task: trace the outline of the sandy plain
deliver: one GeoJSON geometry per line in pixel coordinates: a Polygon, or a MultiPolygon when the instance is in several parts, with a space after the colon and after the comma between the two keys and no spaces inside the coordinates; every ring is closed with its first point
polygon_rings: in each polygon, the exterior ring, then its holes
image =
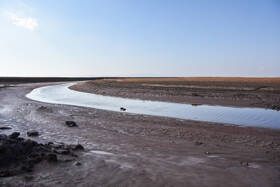
{"type": "MultiPolygon", "coordinates": [[[[34,88],[57,83],[7,84],[1,82],[0,95],[0,126],[12,127],[8,130],[0,130],[2,134],[10,134],[16,131],[21,132],[21,137],[26,138],[26,132],[30,130],[37,130],[40,135],[31,139],[43,143],[52,142],[62,144],[82,144],[86,149],[78,153],[78,157],[73,161],[66,162],[60,161],[54,164],[43,162],[37,163],[32,172],[8,177],[0,178],[0,185],[7,186],[14,186],[18,185],[27,186],[280,186],[280,130],[250,127],[242,127],[231,125],[152,116],[131,114],[124,112],[114,112],[83,107],[49,104],[30,100],[24,97],[34,88]],[[79,126],[73,129],[64,125],[67,120],[75,121],[79,126]],[[243,166],[242,162],[247,162],[249,166],[243,166]],[[81,162],[80,166],[75,165],[76,161],[81,162]]],[[[113,96],[198,104],[213,104],[230,106],[267,107],[277,109],[279,105],[279,78],[273,79],[252,79],[232,78],[221,81],[221,78],[212,78],[206,80],[194,78],[174,78],[158,79],[111,79],[97,80],[86,83],[80,83],[71,89],[113,96]]]]}

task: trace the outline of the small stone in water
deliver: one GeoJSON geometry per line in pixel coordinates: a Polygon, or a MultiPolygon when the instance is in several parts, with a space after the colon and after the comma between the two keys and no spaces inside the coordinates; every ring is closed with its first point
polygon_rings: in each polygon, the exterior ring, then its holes
{"type": "Polygon", "coordinates": [[[126,111],[126,108],[122,107],[119,109],[122,111],[126,111]]]}

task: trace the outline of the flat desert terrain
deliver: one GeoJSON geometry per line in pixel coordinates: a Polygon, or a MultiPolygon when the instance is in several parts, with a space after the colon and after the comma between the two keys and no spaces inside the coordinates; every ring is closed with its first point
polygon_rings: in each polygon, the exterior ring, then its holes
{"type": "MultiPolygon", "coordinates": [[[[144,186],[280,186],[280,131],[276,129],[271,129],[252,127],[243,127],[226,124],[196,121],[146,115],[131,114],[126,112],[116,112],[84,107],[44,103],[31,100],[25,97],[32,89],[48,85],[62,84],[62,82],[46,82],[21,84],[2,81],[0,89],[0,128],[0,134],[10,135],[14,132],[19,132],[21,138],[34,140],[40,144],[40,151],[50,152],[56,155],[57,161],[51,163],[49,158],[42,157],[42,160],[31,166],[29,160],[26,164],[30,164],[21,171],[12,162],[8,166],[0,165],[0,186],[144,186]],[[33,137],[27,136],[27,132],[32,130],[37,131],[40,135],[33,137]],[[80,150],[68,149],[67,146],[81,145],[85,148],[80,150]],[[66,121],[76,121],[77,127],[70,127],[65,124],[66,121]]],[[[279,110],[280,102],[280,78],[119,78],[113,79],[102,79],[79,83],[71,87],[71,89],[86,92],[121,97],[181,103],[218,105],[244,107],[258,107],[279,110]]],[[[0,144],[6,141],[26,141],[21,139],[11,140],[2,135],[0,144]]],[[[1,154],[7,154],[4,149],[0,149],[1,154]]],[[[22,165],[19,160],[18,165],[22,165]]]]}

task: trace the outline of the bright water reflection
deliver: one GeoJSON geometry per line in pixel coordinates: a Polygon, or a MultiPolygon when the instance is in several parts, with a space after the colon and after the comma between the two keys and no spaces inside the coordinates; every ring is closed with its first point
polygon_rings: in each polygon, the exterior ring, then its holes
{"type": "Polygon", "coordinates": [[[49,103],[62,104],[80,106],[115,111],[120,111],[120,107],[126,108],[126,112],[138,114],[144,114],[149,115],[171,117],[185,119],[233,124],[248,126],[254,126],[280,129],[280,112],[274,111],[276,110],[257,108],[239,108],[235,107],[213,106],[203,105],[197,106],[193,106],[189,104],[183,104],[163,102],[129,99],[99,95],[75,91],[68,88],[68,87],[76,83],[69,83],[60,85],[48,86],[35,89],[30,93],[26,95],[29,98],[38,101],[49,103]]]}

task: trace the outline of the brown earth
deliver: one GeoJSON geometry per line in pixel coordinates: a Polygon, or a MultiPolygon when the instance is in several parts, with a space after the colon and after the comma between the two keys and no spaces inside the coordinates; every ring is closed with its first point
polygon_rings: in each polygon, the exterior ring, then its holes
{"type": "MultiPolygon", "coordinates": [[[[43,162],[36,165],[32,172],[15,176],[0,178],[0,186],[128,186],[280,186],[280,131],[271,129],[233,126],[222,124],[143,115],[136,115],[123,112],[114,112],[82,107],[42,103],[25,98],[25,94],[29,93],[33,88],[50,84],[44,83],[38,84],[27,84],[10,87],[0,88],[0,127],[8,127],[12,129],[0,130],[1,134],[10,134],[15,131],[19,131],[25,139],[27,131],[34,130],[38,131],[40,135],[31,139],[44,143],[51,142],[62,144],[80,144],[85,147],[85,151],[79,153],[75,161],[63,162],[52,164],[43,162]],[[65,125],[65,121],[75,121],[79,127],[70,128],[65,125]],[[76,160],[82,165],[75,165],[76,160]]],[[[97,85],[97,92],[113,94],[120,90],[139,94],[125,93],[123,97],[147,98],[157,100],[163,100],[168,98],[172,101],[173,96],[161,93],[182,93],[179,91],[174,91],[172,87],[140,86],[128,79],[105,80],[77,86],[91,92],[97,85]],[[150,90],[149,95],[144,93],[150,90]],[[85,85],[91,87],[85,89],[85,85]]],[[[259,94],[268,96],[266,103],[272,97],[279,102],[279,78],[275,83],[271,81],[265,83],[273,91],[268,91],[262,88],[256,90],[259,94]]],[[[217,89],[219,94],[226,95],[227,89],[211,88],[211,90],[217,89]]],[[[139,83],[143,84],[165,84],[144,80],[139,83]]],[[[222,98],[217,97],[216,100],[223,104],[222,98]]],[[[234,87],[244,84],[233,82],[234,87]]],[[[259,80],[252,85],[260,86],[259,80]]],[[[179,81],[177,85],[188,85],[179,81]]],[[[246,91],[236,91],[240,93],[251,93],[246,91]]],[[[187,102],[187,97],[183,97],[182,101],[187,102]]],[[[201,86],[209,85],[202,81],[201,86]]],[[[199,93],[189,89],[190,93],[199,93]]],[[[238,106],[244,106],[240,100],[238,106]]],[[[249,102],[252,95],[247,95],[249,102]]],[[[208,93],[207,88],[202,94],[208,93]]],[[[270,104],[275,104],[272,99],[270,104]]],[[[176,86],[177,90],[182,87],[176,86]]],[[[196,90],[205,90],[200,88],[196,90]]]]}

